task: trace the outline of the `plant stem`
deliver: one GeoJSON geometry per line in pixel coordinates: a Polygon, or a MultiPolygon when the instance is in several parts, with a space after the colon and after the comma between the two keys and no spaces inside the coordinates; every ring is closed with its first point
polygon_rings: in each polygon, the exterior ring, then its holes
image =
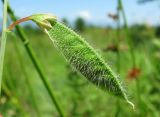
{"type": "MultiPolygon", "coordinates": [[[[119,0],[117,0],[118,2],[117,9],[117,13],[118,19],[116,20],[117,22],[117,40],[116,41],[117,51],[118,49],[117,54],[117,72],[120,73],[120,58],[121,60],[120,55],[120,50],[119,46],[120,42],[120,11],[119,6],[120,8],[119,0]]],[[[115,117],[118,117],[121,110],[120,106],[120,102],[118,98],[116,101],[116,108],[115,117]]]]}
{"type": "MultiPolygon", "coordinates": [[[[130,38],[130,34],[129,30],[126,16],[123,5],[122,0],[119,0],[121,7],[120,7],[122,14],[124,23],[124,27],[126,32],[127,37],[130,38]]],[[[130,52],[132,60],[132,68],[136,68],[136,58],[134,48],[134,44],[132,40],[130,39],[128,40],[130,48],[130,52]]],[[[137,102],[139,106],[139,109],[141,109],[141,103],[142,105],[141,101],[141,97],[140,86],[140,80],[138,79],[136,79],[136,86],[137,90],[136,88],[137,92],[137,102]]],[[[139,113],[139,116],[141,116],[141,113],[139,113]]]]}
{"type": "Polygon", "coordinates": [[[120,45],[120,16],[119,12],[120,14],[119,6],[120,8],[119,0],[118,0],[118,4],[117,13],[118,18],[117,21],[117,42],[116,43],[118,51],[117,52],[117,72],[120,73],[120,50],[119,45],[120,47],[119,43],[120,45]]]}
{"type": "MultiPolygon", "coordinates": [[[[136,84],[137,96],[137,102],[139,106],[139,109],[140,109],[142,108],[140,108],[142,103],[141,102],[140,87],[140,84],[139,79],[136,79],[136,84]]],[[[140,117],[141,117],[141,111],[139,110],[138,115],[140,117]]]]}
{"type": "MultiPolygon", "coordinates": [[[[47,80],[47,79],[44,74],[41,66],[40,63],[36,57],[30,45],[29,46],[29,41],[26,36],[21,27],[17,25],[16,28],[17,33],[20,38],[24,44],[24,46],[32,62],[40,77],[42,81],[50,96],[52,101],[56,108],[58,112],[61,117],[64,117],[64,115],[61,108],[60,107],[55,97],[53,91],[52,93],[51,88],[47,80]]],[[[8,4],[8,12],[12,20],[15,21],[17,20],[15,16],[13,11],[12,10],[8,4]]]]}
{"type": "MultiPolygon", "coordinates": [[[[123,5],[122,0],[119,0],[119,6],[120,4],[119,9],[121,10],[124,23],[125,33],[126,31],[127,38],[130,38],[130,34],[128,26],[127,18],[125,13],[123,5]]],[[[131,39],[129,39],[128,42],[130,47],[130,51],[132,62],[132,67],[135,68],[136,66],[136,60],[134,50],[134,46],[133,48],[134,45],[131,39]]]]}
{"type": "Polygon", "coordinates": [[[6,30],[7,16],[7,6],[8,0],[4,0],[4,4],[3,7],[4,5],[3,12],[3,24],[2,33],[2,37],[0,41],[1,42],[0,45],[0,96],[1,94],[1,87],[3,72],[3,66],[4,62],[5,50],[7,35],[7,34],[5,30],[6,30]]]}

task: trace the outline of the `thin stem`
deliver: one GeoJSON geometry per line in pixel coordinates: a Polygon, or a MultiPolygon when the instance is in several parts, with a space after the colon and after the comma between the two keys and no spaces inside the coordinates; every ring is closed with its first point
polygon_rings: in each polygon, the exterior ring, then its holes
{"type": "Polygon", "coordinates": [[[7,34],[5,30],[6,30],[7,16],[7,6],[8,0],[4,0],[4,4],[3,7],[4,5],[3,12],[3,24],[2,33],[2,37],[0,41],[1,42],[0,47],[0,96],[1,94],[1,87],[3,72],[3,66],[4,62],[5,50],[7,35],[7,34]]]}
{"type": "MultiPolygon", "coordinates": [[[[29,46],[29,41],[26,36],[21,27],[17,25],[16,28],[15,26],[18,35],[24,44],[24,46],[32,62],[40,77],[42,81],[50,96],[52,101],[56,108],[59,113],[60,116],[63,117],[64,117],[64,115],[61,108],[60,107],[55,97],[54,93],[53,93],[49,84],[45,75],[44,74],[41,66],[40,63],[36,57],[30,45],[29,46]]],[[[17,20],[15,16],[13,11],[12,10],[8,4],[8,12],[12,20],[12,21],[16,21],[17,20]]]]}
{"type": "MultiPolygon", "coordinates": [[[[126,32],[127,37],[130,38],[130,32],[129,29],[126,15],[124,9],[123,5],[122,0],[119,0],[120,7],[120,11],[121,10],[124,23],[124,27],[126,32]]],[[[130,52],[132,60],[132,68],[136,68],[136,58],[134,48],[134,44],[132,40],[130,39],[128,41],[130,48],[130,52]]],[[[138,79],[136,79],[136,83],[137,93],[137,101],[139,105],[140,108],[141,105],[140,90],[140,83],[138,79]]]]}
{"type": "MultiPolygon", "coordinates": [[[[126,15],[124,9],[123,5],[122,0],[119,0],[119,5],[120,3],[119,9],[121,10],[124,23],[125,33],[126,31],[127,38],[130,38],[130,34],[128,24],[126,15]]],[[[133,48],[134,45],[131,39],[129,39],[128,42],[130,47],[130,51],[132,60],[132,67],[135,68],[136,66],[136,59],[134,51],[134,46],[133,48]]]]}
{"type": "Polygon", "coordinates": [[[120,73],[120,50],[119,46],[121,45],[119,45],[120,41],[120,12],[119,8],[120,4],[119,5],[119,0],[118,0],[118,4],[117,13],[118,18],[117,21],[117,43],[116,41],[118,51],[117,52],[117,72],[120,73]]]}
{"type": "MultiPolygon", "coordinates": [[[[119,46],[120,42],[120,11],[119,6],[120,8],[119,0],[117,0],[118,2],[117,13],[118,19],[116,20],[117,22],[117,40],[116,41],[117,51],[118,49],[117,54],[117,72],[120,73],[120,50],[119,46]]],[[[117,98],[116,103],[116,108],[115,117],[118,117],[121,110],[119,98],[118,100],[117,98]]]]}
{"type": "MultiPolygon", "coordinates": [[[[140,84],[139,79],[136,79],[136,84],[137,96],[137,102],[139,106],[140,107],[141,105],[141,101],[140,88],[140,84]]],[[[139,110],[138,116],[141,117],[141,111],[139,110]]],[[[142,108],[140,108],[138,108],[140,109],[142,108]]]]}

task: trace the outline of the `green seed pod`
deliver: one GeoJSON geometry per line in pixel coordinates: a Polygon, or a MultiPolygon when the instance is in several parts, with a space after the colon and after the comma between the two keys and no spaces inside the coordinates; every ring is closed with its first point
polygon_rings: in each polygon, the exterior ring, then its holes
{"type": "Polygon", "coordinates": [[[116,95],[124,97],[123,90],[118,80],[116,75],[114,75],[114,74],[109,67],[104,61],[95,51],[85,40],[70,29],[58,22],[54,22],[54,25],[52,29],[48,30],[47,31],[50,38],[53,42],[54,44],[57,48],[65,57],[68,62],[78,71],[83,75],[90,81],[97,86],[105,90],[108,90],[116,95]]]}
{"type": "Polygon", "coordinates": [[[61,23],[57,21],[56,21],[54,15],[53,17],[49,16],[49,19],[45,18],[46,14],[45,15],[39,14],[41,15],[36,15],[30,16],[30,19],[37,23],[44,29],[49,36],[50,38],[53,42],[55,46],[62,54],[71,65],[84,76],[91,82],[95,85],[99,87],[104,90],[107,90],[113,94],[119,97],[123,98],[134,107],[134,106],[128,99],[123,88],[122,87],[119,81],[117,76],[115,75],[111,69],[92,47],[81,37],[73,31],[61,23]],[[47,22],[47,25],[44,23],[47,22]],[[43,17],[43,18],[39,18],[39,17],[43,17]],[[45,20],[43,20],[44,17],[45,20]]]}

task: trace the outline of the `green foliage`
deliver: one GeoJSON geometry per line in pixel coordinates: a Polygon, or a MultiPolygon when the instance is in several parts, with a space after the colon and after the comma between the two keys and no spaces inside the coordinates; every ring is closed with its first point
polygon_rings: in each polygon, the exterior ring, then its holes
{"type": "Polygon", "coordinates": [[[156,28],[155,35],[156,37],[160,38],[160,26],[157,26],[156,28]]]}
{"type": "Polygon", "coordinates": [[[85,20],[82,18],[80,17],[76,19],[75,24],[75,30],[79,32],[83,32],[84,31],[86,27],[85,20]]]}
{"type": "MultiPolygon", "coordinates": [[[[4,77],[2,85],[2,97],[0,100],[0,115],[8,117],[12,116],[23,117],[35,116],[35,108],[33,104],[29,88],[25,80],[25,72],[23,69],[21,61],[23,61],[27,72],[28,77],[31,82],[37,104],[43,117],[49,117],[58,116],[56,109],[52,107],[50,99],[44,85],[39,78],[39,74],[45,77],[54,88],[54,93],[58,100],[60,105],[65,111],[65,115],[71,117],[112,117],[117,116],[121,117],[125,116],[132,117],[159,117],[160,113],[159,111],[160,105],[159,97],[160,69],[159,58],[160,60],[160,44],[155,32],[154,33],[155,28],[150,26],[139,26],[127,27],[127,22],[125,25],[125,29],[121,28],[119,29],[121,34],[119,36],[114,28],[107,30],[101,27],[89,27],[80,34],[88,41],[82,41],[84,39],[76,34],[70,29],[69,29],[62,24],[56,21],[54,17],[46,17],[51,19],[47,21],[44,16],[41,20],[37,19],[39,25],[47,32],[55,31],[58,35],[47,33],[57,38],[51,38],[59,51],[53,48],[47,36],[39,30],[33,29],[27,26],[25,27],[25,31],[28,37],[31,38],[30,43],[19,26],[16,28],[17,34],[22,41],[16,40],[18,44],[19,50],[23,56],[23,60],[18,59],[18,51],[15,49],[13,37],[9,37],[8,40],[5,60],[4,77]],[[120,63],[120,72],[117,70],[119,75],[128,87],[128,92],[131,92],[132,99],[136,106],[136,111],[131,111],[130,109],[124,101],[106,94],[102,91],[96,89],[93,85],[89,85],[92,79],[91,80],[90,75],[101,76],[101,70],[99,74],[94,75],[88,72],[88,67],[85,63],[89,64],[89,70],[95,74],[98,68],[102,69],[103,72],[104,67],[100,65],[97,69],[96,64],[100,62],[96,59],[92,59],[91,51],[87,50],[93,50],[97,55],[96,48],[100,49],[106,47],[107,44],[114,43],[115,39],[119,39],[116,44],[121,48],[124,44],[128,47],[126,41],[130,39],[134,41],[133,49],[136,60],[136,67],[140,68],[140,73],[138,77],[130,78],[127,71],[132,67],[132,60],[129,49],[125,48],[125,51],[119,51],[120,56],[119,58],[115,52],[101,52],[104,61],[111,65],[113,69],[117,69],[117,61],[120,63]],[[71,64],[75,68],[88,78],[84,79],[85,77],[70,69],[70,67],[65,67],[67,63],[64,58],[59,53],[60,51],[71,64]],[[63,27],[66,34],[60,36],[61,28],[63,27]],[[37,66],[37,58],[39,59],[38,64],[40,61],[42,66],[37,66]],[[75,38],[77,43],[73,43],[75,38]],[[53,25],[49,25],[51,21],[53,25]],[[36,70],[32,69],[36,66],[36,70]],[[36,54],[33,54],[33,49],[36,54]],[[91,45],[95,48],[93,49],[90,45],[91,45]],[[88,48],[84,45],[87,44],[88,48]],[[42,21],[45,19],[45,23],[42,21]],[[66,41],[60,41],[61,39],[66,41]],[[76,57],[80,55],[80,57],[76,57]],[[87,62],[92,61],[94,62],[87,62]]],[[[14,20],[16,19],[13,13],[9,10],[11,18],[14,20]]],[[[99,84],[95,82],[92,83],[99,86],[99,84]]],[[[106,85],[102,89],[106,90],[106,85]]],[[[123,4],[120,8],[123,9],[123,4]]],[[[97,81],[101,80],[99,77],[97,81]]],[[[103,78],[106,78],[105,74],[103,78]]],[[[124,10],[123,12],[125,17],[124,10]]],[[[94,58],[96,58],[93,54],[94,58]]]]}
{"type": "Polygon", "coordinates": [[[7,37],[6,29],[7,21],[7,10],[8,0],[6,0],[4,1],[3,16],[3,21],[2,36],[0,42],[0,97],[1,95],[1,85],[3,73],[3,66],[5,53],[5,49],[7,37]]]}
{"type": "MultiPolygon", "coordinates": [[[[48,79],[50,83],[54,88],[55,95],[60,103],[62,108],[65,109],[66,115],[71,117],[73,116],[71,112],[76,112],[77,116],[80,117],[86,116],[89,117],[95,117],[99,116],[104,117],[115,117],[115,111],[117,107],[116,102],[117,98],[106,93],[98,89],[93,85],[89,82],[84,86],[78,86],[80,93],[73,87],[71,85],[81,84],[87,82],[87,81],[83,76],[79,75],[77,76],[75,72],[70,75],[70,68],[66,67],[66,63],[65,59],[61,55],[48,39],[45,33],[34,34],[32,31],[29,36],[30,38],[30,44],[33,48],[36,54],[43,66],[47,75],[48,79]],[[77,110],[73,110],[75,101],[77,103],[77,107],[74,108],[77,110]],[[77,95],[85,96],[83,99],[77,95]],[[87,114],[90,112],[92,114],[87,114]],[[78,79],[78,83],[76,83],[78,79]]],[[[137,65],[139,65],[142,71],[139,77],[140,85],[140,93],[143,100],[141,108],[137,101],[137,96],[136,87],[135,83],[136,79],[130,79],[126,78],[128,69],[132,66],[129,52],[128,50],[120,51],[121,55],[121,71],[119,74],[127,86],[128,93],[130,94],[132,100],[135,104],[136,111],[132,111],[129,107],[123,100],[119,100],[120,102],[119,106],[120,110],[119,115],[120,117],[127,116],[135,117],[142,113],[144,116],[155,117],[153,113],[157,113],[160,115],[158,106],[159,102],[159,94],[157,89],[159,89],[159,74],[160,68],[158,57],[155,62],[154,59],[149,59],[155,56],[155,52],[157,49],[152,50],[153,44],[147,41],[145,49],[144,45],[140,44],[138,48],[135,49],[137,60],[137,65]],[[143,103],[145,100],[145,104],[143,103]]],[[[25,63],[25,67],[32,83],[32,86],[35,92],[37,101],[41,112],[43,117],[47,117],[58,116],[57,112],[52,105],[52,103],[35,70],[20,40],[17,37],[18,46],[20,49],[25,63]]],[[[82,36],[86,38],[89,43],[96,48],[100,49],[106,46],[107,43],[111,43],[113,39],[116,39],[116,30],[112,29],[108,32],[102,28],[95,29],[86,29],[82,36]]],[[[10,61],[10,64],[7,64],[6,68],[11,68],[12,73],[12,75],[17,83],[21,80],[25,80],[21,76],[23,74],[19,65],[18,67],[19,60],[12,55],[17,56],[16,51],[13,46],[13,38],[9,36],[7,46],[6,57],[5,61],[10,61]]],[[[33,108],[31,104],[28,105],[27,100],[31,98],[30,95],[24,97],[24,92],[28,92],[28,88],[22,88],[23,83],[21,82],[19,86],[15,89],[10,91],[13,93],[18,91],[20,93],[19,97],[23,99],[23,104],[29,108],[33,108]]],[[[116,70],[117,66],[116,65],[116,53],[112,52],[101,52],[101,54],[111,67],[116,70]]],[[[4,108],[0,112],[5,116],[6,111],[13,109],[8,105],[12,105],[16,109],[20,109],[8,100],[6,101],[8,102],[0,106],[4,108]]],[[[18,110],[16,113],[17,117],[21,117],[18,110]]],[[[26,112],[31,113],[31,110],[26,112]]],[[[5,75],[3,79],[6,79],[5,75]]],[[[11,74],[7,74],[10,76],[11,74]]]]}
{"type": "Polygon", "coordinates": [[[66,25],[67,26],[69,26],[69,22],[68,22],[67,18],[63,18],[62,21],[62,23],[66,25]]]}
{"type": "Polygon", "coordinates": [[[144,25],[135,25],[130,28],[131,32],[131,37],[133,41],[134,45],[135,46],[141,45],[140,44],[145,42],[147,39],[148,41],[154,37],[154,31],[151,27],[144,25]]]}

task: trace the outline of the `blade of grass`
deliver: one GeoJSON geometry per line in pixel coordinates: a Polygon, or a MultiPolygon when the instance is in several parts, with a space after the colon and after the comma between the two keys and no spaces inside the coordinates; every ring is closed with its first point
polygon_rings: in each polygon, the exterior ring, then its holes
{"type": "MultiPolygon", "coordinates": [[[[44,85],[50,96],[50,97],[58,112],[61,117],[64,117],[64,114],[56,99],[54,94],[53,91],[52,91],[50,86],[45,75],[44,74],[41,66],[40,63],[36,57],[34,53],[34,52],[29,44],[29,41],[27,37],[23,31],[23,29],[19,26],[17,24],[16,29],[17,33],[20,38],[24,44],[24,46],[32,62],[40,77],[44,85]]],[[[12,21],[16,21],[16,16],[15,16],[13,11],[12,10],[9,5],[8,5],[7,9],[10,17],[11,17],[12,21]]]]}
{"type": "Polygon", "coordinates": [[[4,3],[3,8],[4,6],[3,11],[3,21],[2,36],[0,42],[1,42],[0,45],[0,96],[1,94],[1,87],[3,72],[3,66],[4,62],[5,50],[7,35],[6,31],[7,17],[7,8],[8,0],[4,0],[4,3]]]}

